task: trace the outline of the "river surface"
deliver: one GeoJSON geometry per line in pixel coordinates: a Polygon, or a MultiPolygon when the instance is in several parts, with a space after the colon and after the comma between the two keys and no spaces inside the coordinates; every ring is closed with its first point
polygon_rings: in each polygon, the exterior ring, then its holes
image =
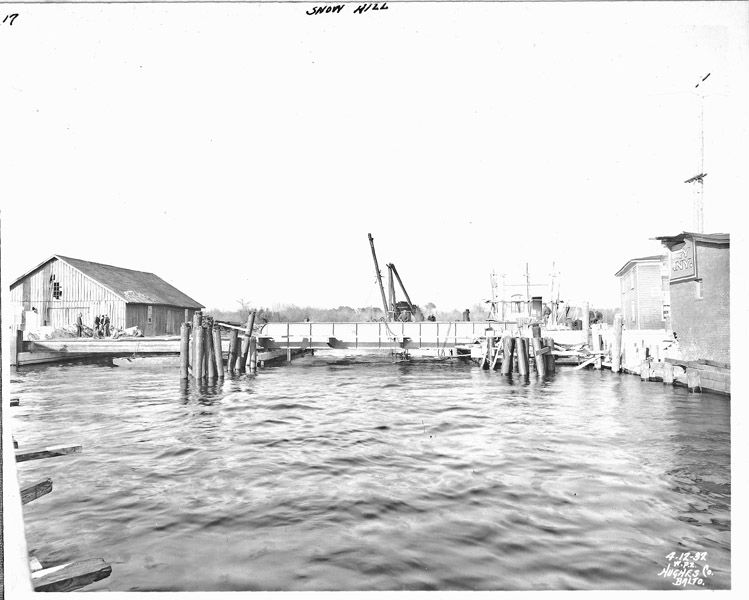
{"type": "Polygon", "coordinates": [[[704,588],[730,588],[730,403],[726,397],[693,393],[626,375],[562,368],[549,380],[524,382],[449,361],[392,362],[390,357],[347,358],[316,355],[202,388],[179,382],[178,358],[117,359],[112,366],[86,364],[27,368],[11,374],[11,392],[21,398],[21,407],[11,409],[11,428],[22,448],[80,443],[82,454],[18,464],[19,478],[25,483],[51,476],[54,491],[24,507],[28,549],[46,564],[100,556],[112,565],[112,575],[85,590],[377,590],[674,589],[675,578],[663,576],[669,553],[704,552],[699,567],[704,588]]]}

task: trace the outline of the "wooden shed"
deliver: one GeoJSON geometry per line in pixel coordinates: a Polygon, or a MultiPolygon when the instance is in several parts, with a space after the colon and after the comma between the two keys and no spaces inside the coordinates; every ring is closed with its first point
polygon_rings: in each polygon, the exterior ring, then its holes
{"type": "Polygon", "coordinates": [[[75,324],[77,315],[82,312],[84,325],[92,326],[95,315],[108,314],[112,325],[118,328],[139,327],[146,336],[179,334],[180,326],[185,319],[190,320],[195,310],[203,309],[202,305],[154,274],[62,256],[56,254],[17,279],[10,286],[13,326],[20,327],[28,310],[38,314],[39,324],[59,328],[75,324]]]}

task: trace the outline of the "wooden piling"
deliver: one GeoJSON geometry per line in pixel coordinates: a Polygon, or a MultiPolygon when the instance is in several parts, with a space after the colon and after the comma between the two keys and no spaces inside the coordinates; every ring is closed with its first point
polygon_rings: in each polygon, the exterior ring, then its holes
{"type": "Polygon", "coordinates": [[[539,377],[544,377],[546,374],[546,362],[544,354],[549,351],[544,346],[541,338],[534,336],[532,339],[536,367],[539,377]]]}
{"type": "Polygon", "coordinates": [[[614,318],[613,333],[613,345],[611,351],[611,368],[612,372],[619,373],[621,370],[622,344],[623,318],[621,314],[616,314],[614,318]]]}
{"type": "Polygon", "coordinates": [[[674,381],[674,368],[673,364],[667,362],[663,364],[663,374],[662,378],[664,384],[668,384],[673,385],[674,381]]]}
{"type": "Polygon", "coordinates": [[[204,376],[204,372],[203,367],[205,363],[204,358],[205,349],[204,348],[205,341],[204,330],[202,326],[200,317],[198,317],[198,326],[194,329],[195,347],[195,357],[193,365],[193,377],[196,379],[202,379],[204,376]]]}
{"type": "Polygon", "coordinates": [[[216,364],[216,376],[223,379],[225,375],[223,356],[221,336],[221,331],[218,326],[214,326],[213,331],[213,342],[216,364]]]}
{"type": "Polygon", "coordinates": [[[231,333],[229,345],[227,367],[230,374],[234,374],[235,370],[235,366],[238,350],[238,330],[232,330],[231,333]]]}
{"type": "Polygon", "coordinates": [[[509,335],[505,335],[502,339],[503,343],[503,358],[501,366],[501,375],[509,375],[512,373],[513,365],[513,357],[515,345],[515,339],[509,335]]]}
{"type": "Polygon", "coordinates": [[[187,323],[182,323],[180,330],[180,379],[187,379],[189,375],[189,328],[187,323]]]}
{"type": "Polygon", "coordinates": [[[695,369],[687,368],[686,371],[687,387],[690,392],[702,392],[701,384],[701,380],[699,372],[695,369]]]}
{"type": "Polygon", "coordinates": [[[523,376],[528,376],[529,372],[529,363],[527,338],[519,337],[516,341],[517,354],[518,360],[518,373],[523,376]]]}
{"type": "Polygon", "coordinates": [[[583,312],[581,322],[582,320],[582,330],[589,333],[590,325],[590,307],[589,302],[585,302],[583,308],[583,312]]]}
{"type": "Polygon", "coordinates": [[[552,337],[543,338],[545,346],[549,349],[548,353],[544,354],[545,362],[545,368],[547,374],[551,374],[555,373],[556,369],[556,359],[554,353],[554,341],[552,337]]]}
{"type": "Polygon", "coordinates": [[[597,327],[592,330],[591,335],[591,340],[592,352],[597,355],[594,364],[594,368],[598,370],[602,369],[602,359],[601,354],[602,348],[601,337],[597,327]]]}
{"type": "Polygon", "coordinates": [[[248,357],[250,353],[250,339],[252,338],[255,319],[256,317],[256,312],[252,311],[248,317],[245,334],[243,335],[241,343],[241,349],[238,347],[239,359],[239,363],[238,368],[240,373],[244,373],[247,367],[248,357]]]}
{"type": "Polygon", "coordinates": [[[252,374],[256,374],[257,370],[258,355],[257,348],[257,340],[255,336],[251,336],[249,342],[249,353],[250,371],[252,374]]]}
{"type": "Polygon", "coordinates": [[[647,360],[643,360],[641,363],[640,371],[641,381],[648,381],[650,377],[650,362],[647,360]]]}
{"type": "Polygon", "coordinates": [[[206,347],[207,377],[210,379],[215,379],[217,374],[216,362],[216,355],[215,351],[212,325],[209,321],[208,327],[205,329],[206,339],[206,347]]]}
{"type": "Polygon", "coordinates": [[[198,341],[201,323],[201,316],[199,311],[194,311],[191,330],[191,373],[194,378],[200,378],[200,364],[197,351],[199,343],[198,341]]]}

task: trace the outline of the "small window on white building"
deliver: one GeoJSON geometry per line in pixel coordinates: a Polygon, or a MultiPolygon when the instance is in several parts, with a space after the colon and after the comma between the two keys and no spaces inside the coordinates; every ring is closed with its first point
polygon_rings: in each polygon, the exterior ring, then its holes
{"type": "Polygon", "coordinates": [[[664,303],[663,308],[663,313],[662,320],[666,321],[667,320],[669,319],[670,315],[670,305],[664,303]]]}
{"type": "Polygon", "coordinates": [[[52,286],[52,297],[55,299],[60,299],[62,295],[62,292],[61,287],[59,282],[55,281],[53,281],[52,286]]]}

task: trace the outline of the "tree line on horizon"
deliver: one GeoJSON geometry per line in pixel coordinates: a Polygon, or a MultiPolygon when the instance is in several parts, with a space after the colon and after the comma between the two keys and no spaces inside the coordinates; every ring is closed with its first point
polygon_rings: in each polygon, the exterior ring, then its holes
{"type": "MultiPolygon", "coordinates": [[[[262,307],[254,308],[247,302],[240,300],[238,309],[232,310],[213,309],[205,311],[218,320],[234,323],[240,325],[246,323],[251,311],[256,310],[256,322],[303,322],[308,320],[312,322],[370,322],[384,320],[385,314],[381,307],[371,306],[360,307],[340,306],[336,308],[323,308],[307,306],[302,307],[292,304],[286,304],[273,307],[262,307]]],[[[438,310],[434,303],[430,302],[421,307],[425,317],[433,314],[438,321],[459,321],[463,319],[463,309],[438,310]]],[[[611,324],[618,309],[604,308],[590,308],[590,321],[611,324]]],[[[488,304],[477,303],[469,308],[471,320],[482,321],[489,317],[488,304]]]]}

